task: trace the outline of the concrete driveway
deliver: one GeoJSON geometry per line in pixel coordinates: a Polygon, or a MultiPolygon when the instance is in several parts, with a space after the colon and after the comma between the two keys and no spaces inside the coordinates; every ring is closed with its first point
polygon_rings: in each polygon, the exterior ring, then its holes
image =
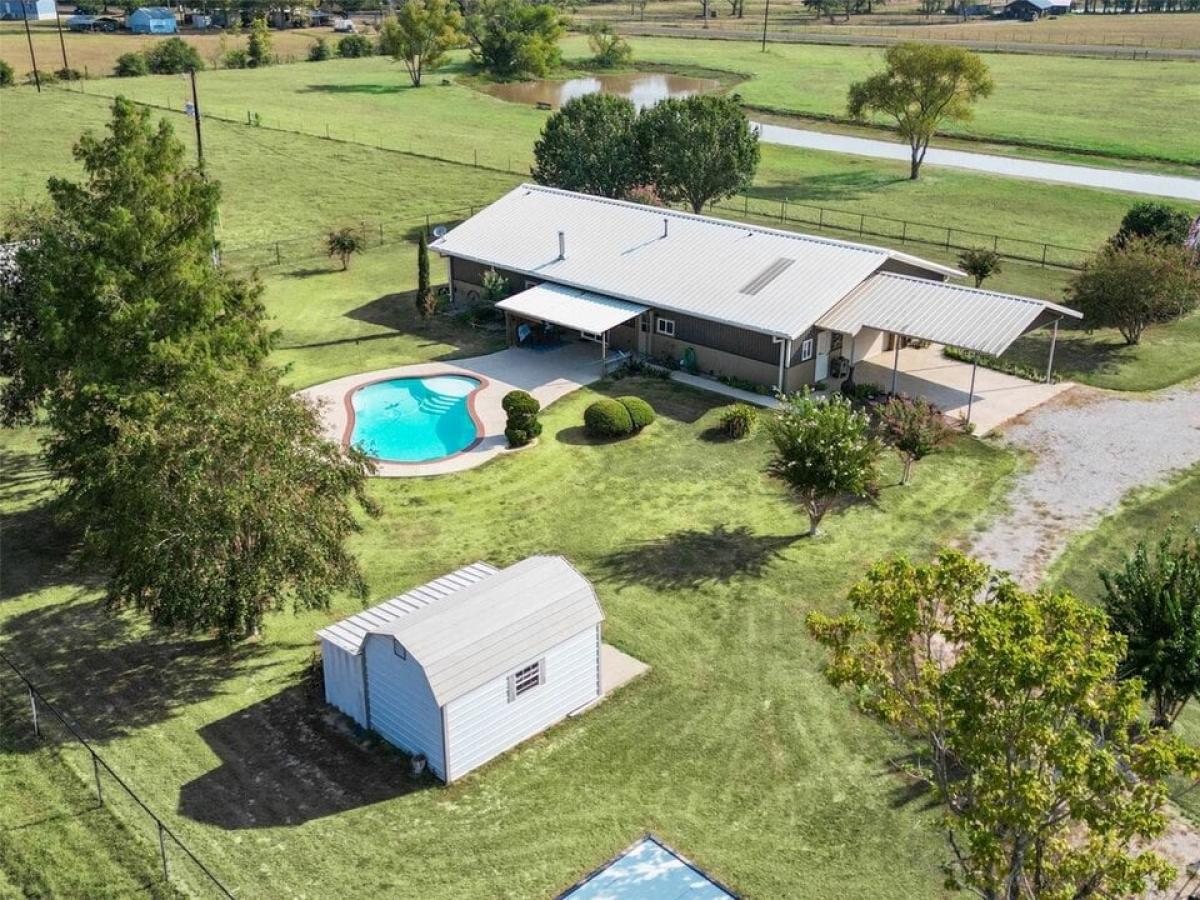
{"type": "MultiPolygon", "coordinates": [[[[939,407],[951,418],[966,417],[971,381],[971,365],[945,358],[939,344],[925,348],[905,348],[900,351],[897,392],[908,395],[924,397],[939,407]]],[[[1038,406],[1072,387],[1070,382],[1052,384],[1038,383],[980,367],[976,374],[973,402],[971,406],[971,421],[976,427],[975,433],[982,436],[1005,422],[1038,406]]],[[[855,366],[855,381],[859,383],[873,382],[887,388],[892,384],[893,355],[891,351],[864,359],[855,366]]]]}

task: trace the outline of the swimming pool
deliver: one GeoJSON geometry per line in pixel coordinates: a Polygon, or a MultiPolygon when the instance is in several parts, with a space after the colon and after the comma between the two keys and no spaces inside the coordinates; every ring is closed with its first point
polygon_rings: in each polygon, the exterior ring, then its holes
{"type": "Polygon", "coordinates": [[[349,442],[375,459],[391,462],[424,462],[448,456],[466,449],[479,439],[479,430],[470,408],[470,397],[481,385],[481,380],[463,375],[439,375],[391,379],[362,386],[351,394],[350,405],[354,417],[349,442]]]}

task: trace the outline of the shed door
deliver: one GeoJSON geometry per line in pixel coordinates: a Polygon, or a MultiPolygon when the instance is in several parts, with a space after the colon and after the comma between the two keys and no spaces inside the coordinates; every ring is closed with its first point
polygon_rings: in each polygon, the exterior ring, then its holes
{"type": "Polygon", "coordinates": [[[829,376],[829,364],[831,344],[831,331],[818,331],[816,345],[814,381],[824,381],[829,376]]]}

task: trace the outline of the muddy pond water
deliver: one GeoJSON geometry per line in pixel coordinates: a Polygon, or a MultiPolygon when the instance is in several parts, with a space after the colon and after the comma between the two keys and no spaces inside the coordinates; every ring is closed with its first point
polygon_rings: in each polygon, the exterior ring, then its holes
{"type": "Polygon", "coordinates": [[[682,97],[716,90],[721,86],[718,80],[657,73],[628,73],[590,76],[563,80],[540,80],[488,85],[484,91],[503,100],[531,105],[545,104],[557,109],[573,98],[597,92],[603,92],[627,97],[639,109],[652,105],[668,97],[682,97]]]}

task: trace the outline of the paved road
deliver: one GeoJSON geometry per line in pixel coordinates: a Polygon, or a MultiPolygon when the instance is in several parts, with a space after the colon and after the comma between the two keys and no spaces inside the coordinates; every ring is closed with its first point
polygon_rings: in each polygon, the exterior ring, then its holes
{"type": "MultiPolygon", "coordinates": [[[[1063,183],[1118,191],[1200,201],[1200,179],[1041,161],[1037,160],[943,149],[929,147],[925,160],[925,164],[959,168],[1012,177],[1063,183]]],[[[753,123],[760,131],[764,142],[783,145],[903,161],[909,161],[910,150],[905,144],[761,123],[753,123]]]]}

